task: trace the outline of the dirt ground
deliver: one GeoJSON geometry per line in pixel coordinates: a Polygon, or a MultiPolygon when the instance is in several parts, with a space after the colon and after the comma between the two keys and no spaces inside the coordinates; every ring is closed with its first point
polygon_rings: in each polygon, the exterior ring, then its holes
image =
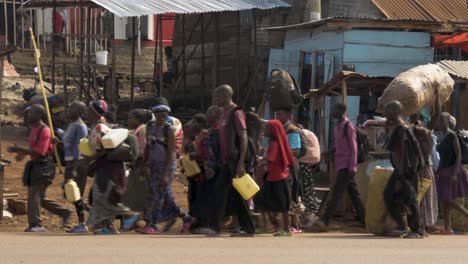
{"type": "MultiPolygon", "coordinates": [[[[2,158],[13,162],[10,166],[5,167],[4,184],[5,193],[19,193],[21,198],[26,198],[27,190],[22,184],[22,175],[24,166],[27,160],[20,162],[16,162],[14,156],[6,151],[8,147],[15,143],[22,146],[27,146],[27,130],[23,127],[6,126],[2,128],[2,138],[1,142],[2,158]]],[[[61,186],[63,179],[63,174],[57,174],[53,183],[48,189],[46,196],[51,199],[57,200],[72,210],[74,207],[64,199],[61,186]]],[[[13,219],[4,221],[0,225],[0,232],[14,232],[23,231],[27,226],[27,219],[26,215],[15,215],[13,219]]],[[[42,215],[44,222],[44,226],[50,231],[63,231],[60,226],[61,222],[60,218],[52,215],[46,211],[42,209],[42,215]]],[[[174,181],[173,190],[178,202],[183,208],[187,208],[186,191],[186,187],[178,180],[174,181]]],[[[87,190],[84,198],[86,202],[88,198],[89,188],[92,184],[92,179],[88,178],[87,190]]],[[[76,224],[78,220],[75,212],[70,220],[71,225],[76,224]]],[[[179,225],[175,225],[173,229],[178,230],[179,225]]]]}

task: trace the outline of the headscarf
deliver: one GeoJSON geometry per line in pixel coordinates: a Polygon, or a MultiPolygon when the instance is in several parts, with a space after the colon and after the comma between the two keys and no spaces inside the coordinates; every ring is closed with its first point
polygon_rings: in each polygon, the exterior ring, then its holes
{"type": "Polygon", "coordinates": [[[449,122],[449,127],[451,130],[455,130],[457,125],[457,121],[455,117],[451,116],[450,115],[449,122]]]}
{"type": "Polygon", "coordinates": [[[98,116],[103,116],[108,110],[108,104],[103,100],[96,100],[92,102],[91,102],[89,106],[98,116]]]}
{"type": "Polygon", "coordinates": [[[162,112],[170,113],[171,111],[171,107],[170,109],[169,104],[166,98],[162,97],[158,97],[156,100],[156,104],[150,109],[155,113],[162,112]]]}
{"type": "Polygon", "coordinates": [[[295,167],[295,161],[292,153],[288,143],[286,132],[284,128],[282,123],[278,120],[271,120],[267,122],[270,129],[271,134],[270,139],[274,140],[278,143],[279,151],[275,153],[277,155],[274,157],[269,157],[273,160],[280,163],[285,166],[290,166],[295,167]]]}

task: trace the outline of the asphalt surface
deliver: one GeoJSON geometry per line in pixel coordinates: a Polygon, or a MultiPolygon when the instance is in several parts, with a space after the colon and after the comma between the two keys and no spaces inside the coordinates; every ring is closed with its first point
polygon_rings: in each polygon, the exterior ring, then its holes
{"type": "Polygon", "coordinates": [[[197,264],[266,263],[270,264],[301,263],[313,264],[328,263],[347,263],[398,264],[437,263],[464,264],[468,263],[468,236],[435,236],[425,239],[396,239],[380,238],[363,234],[307,234],[290,237],[275,238],[271,236],[263,236],[252,238],[234,238],[226,237],[210,238],[195,236],[164,235],[158,236],[148,236],[133,234],[114,236],[71,235],[55,233],[45,234],[4,233],[0,235],[0,264],[16,263],[53,264],[58,263],[75,264],[98,264],[117,263],[121,264],[168,263],[174,264],[178,263],[197,264]]]}

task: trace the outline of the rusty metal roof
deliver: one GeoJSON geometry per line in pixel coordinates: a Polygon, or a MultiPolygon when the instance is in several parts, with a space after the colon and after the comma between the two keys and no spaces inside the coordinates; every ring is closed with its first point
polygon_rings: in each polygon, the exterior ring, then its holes
{"type": "MultiPolygon", "coordinates": [[[[180,14],[197,13],[217,12],[228,11],[237,11],[253,9],[260,9],[265,10],[280,7],[290,7],[289,4],[281,0],[143,0],[85,0],[84,3],[88,5],[93,3],[104,8],[120,17],[126,17],[150,15],[169,13],[176,13],[180,14]]],[[[26,8],[59,6],[77,6],[81,3],[76,0],[59,0],[55,1],[49,0],[29,0],[24,5],[26,8]]]]}
{"type": "Polygon", "coordinates": [[[460,61],[444,60],[446,61],[442,61],[435,63],[441,67],[450,74],[459,78],[463,79],[468,80],[468,61],[460,61]]]}
{"type": "Polygon", "coordinates": [[[383,28],[404,30],[408,29],[434,31],[439,31],[443,24],[442,22],[410,19],[392,19],[380,18],[358,17],[344,17],[341,16],[337,17],[330,17],[319,20],[297,24],[273,27],[262,28],[262,30],[280,31],[293,30],[310,30],[325,25],[332,25],[337,24],[337,28],[377,28],[375,29],[383,28]]]}
{"type": "Polygon", "coordinates": [[[408,19],[423,20],[444,22],[451,21],[468,21],[468,2],[465,0],[371,0],[388,19],[408,19]]]}

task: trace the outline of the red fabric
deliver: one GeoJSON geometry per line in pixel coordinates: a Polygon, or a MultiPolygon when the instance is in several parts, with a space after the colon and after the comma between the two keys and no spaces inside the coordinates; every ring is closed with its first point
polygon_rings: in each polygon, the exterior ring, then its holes
{"type": "MultiPolygon", "coordinates": [[[[30,131],[29,142],[30,148],[34,151],[43,156],[45,156],[48,154],[52,154],[53,152],[53,148],[51,138],[52,140],[51,132],[50,128],[45,125],[45,124],[42,123],[32,128],[31,133],[30,131]],[[41,129],[41,127],[43,127],[41,132],[38,136],[38,134],[41,129]]],[[[38,158],[40,157],[31,156],[32,161],[38,158]]]]}
{"type": "Polygon", "coordinates": [[[234,125],[237,133],[242,132],[240,131],[246,130],[245,113],[241,110],[235,111],[237,112],[232,113],[233,109],[237,106],[234,104],[229,107],[230,108],[225,109],[220,119],[219,125],[220,137],[220,145],[221,157],[223,162],[227,162],[228,156],[228,151],[229,153],[228,146],[229,144],[228,139],[230,131],[229,130],[231,120],[233,119],[232,114],[234,114],[234,120],[235,124],[234,125]]]}
{"type": "Polygon", "coordinates": [[[287,139],[286,132],[281,122],[277,120],[269,120],[268,124],[270,131],[270,142],[268,148],[267,159],[269,162],[269,169],[267,179],[270,181],[277,181],[282,180],[288,177],[288,167],[295,167],[295,161],[292,153],[287,139]]]}
{"type": "Polygon", "coordinates": [[[267,160],[269,161],[268,165],[268,169],[267,180],[271,182],[283,180],[288,178],[289,173],[288,168],[288,166],[286,166],[280,162],[279,162],[278,158],[281,154],[281,148],[279,144],[276,140],[271,140],[268,147],[267,160]]]}
{"type": "Polygon", "coordinates": [[[54,23],[54,33],[61,33],[63,32],[64,22],[63,18],[59,12],[55,11],[54,13],[53,11],[54,23]]]}

